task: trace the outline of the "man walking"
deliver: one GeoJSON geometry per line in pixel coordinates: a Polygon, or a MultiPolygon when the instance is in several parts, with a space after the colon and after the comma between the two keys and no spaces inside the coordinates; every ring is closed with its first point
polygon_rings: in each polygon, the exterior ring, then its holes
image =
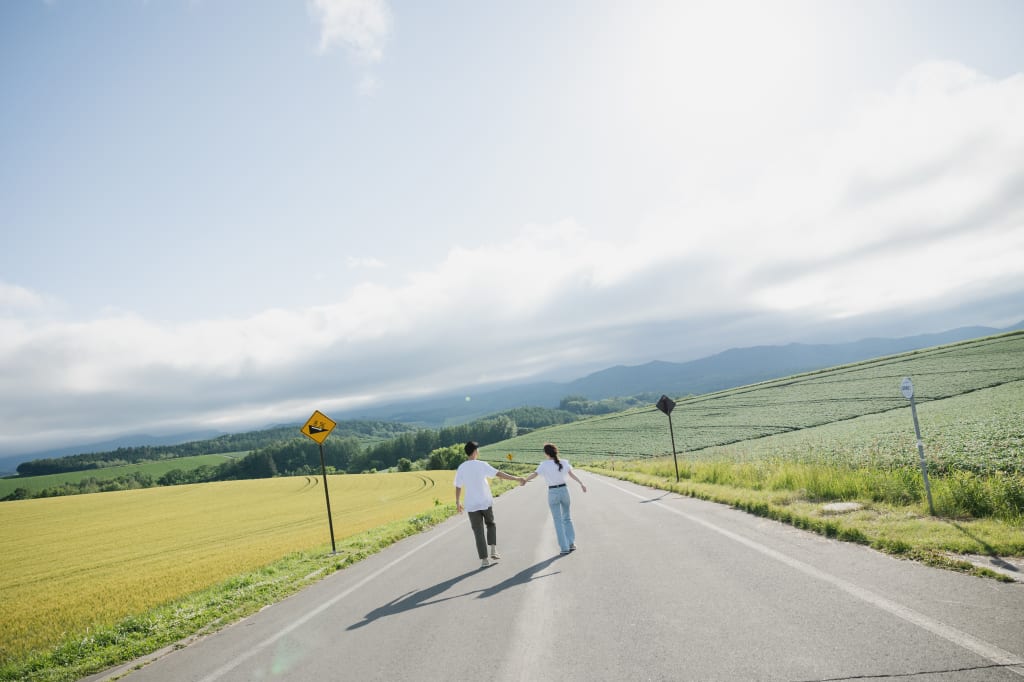
{"type": "Polygon", "coordinates": [[[488,478],[496,477],[525,484],[525,478],[510,475],[498,470],[490,464],[478,459],[479,447],[477,442],[471,441],[465,444],[465,451],[468,459],[459,466],[454,479],[455,491],[455,500],[458,513],[462,513],[463,509],[468,513],[482,567],[490,566],[490,560],[500,559],[496,547],[496,528],[493,512],[493,498],[489,485],[488,478]],[[465,508],[459,501],[465,489],[465,508]],[[488,559],[488,545],[490,550],[488,559]]]}

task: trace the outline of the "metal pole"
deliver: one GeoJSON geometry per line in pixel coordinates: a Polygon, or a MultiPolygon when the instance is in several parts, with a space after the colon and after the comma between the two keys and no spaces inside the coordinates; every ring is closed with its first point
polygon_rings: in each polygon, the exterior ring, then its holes
{"type": "Polygon", "coordinates": [[[332,546],[332,554],[336,554],[335,535],[334,537],[333,524],[328,489],[323,444],[320,442],[319,447],[325,496],[332,546]]]}
{"type": "Polygon", "coordinates": [[[928,475],[923,445],[916,408],[916,403],[912,394],[910,399],[919,455],[919,462],[922,473],[926,491],[930,514],[934,516],[935,514],[928,475]]]}
{"type": "Polygon", "coordinates": [[[678,463],[676,456],[676,447],[674,441],[674,431],[672,425],[671,415],[670,412],[667,416],[669,421],[670,433],[672,445],[673,457],[675,465],[676,481],[679,482],[680,478],[679,474],[678,463]]]}

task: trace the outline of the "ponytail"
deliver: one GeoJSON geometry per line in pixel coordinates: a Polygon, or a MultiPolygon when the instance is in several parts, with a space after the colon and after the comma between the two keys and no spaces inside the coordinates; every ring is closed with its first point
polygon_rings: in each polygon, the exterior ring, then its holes
{"type": "Polygon", "coordinates": [[[556,445],[548,443],[543,446],[543,450],[547,456],[551,457],[558,466],[559,471],[563,470],[563,466],[558,457],[558,450],[556,445]]]}

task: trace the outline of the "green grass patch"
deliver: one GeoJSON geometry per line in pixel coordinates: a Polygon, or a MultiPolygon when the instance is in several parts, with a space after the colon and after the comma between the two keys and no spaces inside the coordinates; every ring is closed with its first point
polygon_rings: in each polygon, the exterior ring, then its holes
{"type": "MultiPolygon", "coordinates": [[[[710,463],[682,466],[677,484],[672,461],[664,462],[640,462],[618,467],[592,467],[594,471],[648,486],[727,505],[836,539],[869,545],[875,549],[936,565],[1004,579],[994,572],[948,558],[947,553],[998,556],[1024,556],[1024,524],[1019,510],[1008,518],[976,517],[954,503],[962,483],[958,478],[936,480],[933,495],[938,516],[930,516],[920,477],[915,482],[901,472],[890,482],[889,493],[881,494],[871,485],[886,478],[886,472],[870,471],[829,472],[816,465],[785,463],[774,469],[770,464],[710,463]],[[835,515],[824,508],[827,503],[840,500],[860,503],[861,510],[835,515]],[[753,472],[760,472],[760,478],[752,478],[753,472]],[[904,503],[904,495],[913,499],[904,503]]],[[[985,485],[999,485],[989,480],[985,485]]]]}

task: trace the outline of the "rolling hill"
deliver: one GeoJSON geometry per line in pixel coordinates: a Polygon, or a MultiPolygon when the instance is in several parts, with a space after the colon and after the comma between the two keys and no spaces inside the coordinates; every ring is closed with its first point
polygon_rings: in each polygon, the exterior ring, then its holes
{"type": "Polygon", "coordinates": [[[373,418],[435,426],[465,422],[493,413],[525,405],[557,407],[561,399],[569,395],[581,395],[591,400],[650,393],[676,395],[695,395],[737,387],[781,377],[972,339],[1024,328],[1023,322],[1004,329],[974,326],[938,333],[891,339],[873,338],[842,344],[808,344],[794,343],[783,346],[759,346],[731,349],[702,359],[681,363],[655,361],[636,366],[618,366],[599,371],[569,382],[539,382],[507,387],[481,393],[473,392],[469,401],[466,392],[390,404],[353,413],[345,418],[373,418]]]}

